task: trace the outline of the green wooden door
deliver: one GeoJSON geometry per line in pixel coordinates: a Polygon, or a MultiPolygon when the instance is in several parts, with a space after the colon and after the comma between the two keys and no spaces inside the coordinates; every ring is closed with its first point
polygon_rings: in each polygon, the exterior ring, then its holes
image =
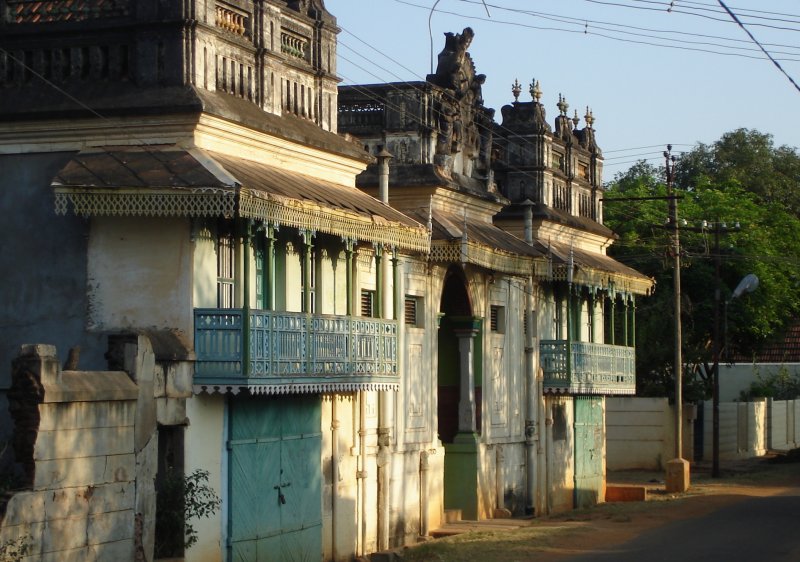
{"type": "Polygon", "coordinates": [[[230,490],[229,527],[229,561],[234,562],[252,562],[275,561],[295,562],[320,561],[322,556],[321,471],[321,402],[317,395],[284,397],[237,397],[231,401],[229,432],[229,468],[230,490]]]}
{"type": "Polygon", "coordinates": [[[603,398],[596,396],[574,396],[575,448],[575,496],[574,500],[576,508],[588,507],[600,502],[604,479],[602,457],[603,451],[603,398]]]}

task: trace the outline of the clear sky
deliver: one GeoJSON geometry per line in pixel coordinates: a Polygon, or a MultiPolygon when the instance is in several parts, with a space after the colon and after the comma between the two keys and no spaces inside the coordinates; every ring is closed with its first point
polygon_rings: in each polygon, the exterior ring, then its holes
{"type": "MultiPolygon", "coordinates": [[[[443,32],[459,32],[469,25],[476,32],[470,50],[477,72],[488,75],[483,90],[486,105],[497,110],[496,119],[500,119],[500,107],[512,101],[511,86],[516,78],[524,85],[520,101],[529,101],[528,86],[532,78],[539,79],[549,122],[555,120],[559,92],[582,119],[588,105],[593,111],[598,140],[606,160],[605,181],[640,158],[661,165],[664,145],[671,142],[675,154],[699,142],[711,143],[728,131],[743,127],[772,134],[776,145],[800,146],[800,92],[715,0],[485,0],[439,0],[433,13],[434,0],[326,0],[326,6],[340,25],[338,71],[344,85],[419,80],[431,71],[431,46],[428,24],[430,16],[434,59],[444,44],[443,32]]],[[[800,0],[722,0],[794,81],[800,84],[800,0]]]]}

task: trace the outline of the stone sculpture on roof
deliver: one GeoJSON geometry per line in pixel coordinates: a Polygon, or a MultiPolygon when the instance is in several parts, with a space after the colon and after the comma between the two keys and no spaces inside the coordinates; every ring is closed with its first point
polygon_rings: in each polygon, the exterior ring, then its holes
{"type": "Polygon", "coordinates": [[[436,73],[427,76],[427,81],[440,87],[445,90],[435,106],[437,134],[435,163],[448,171],[471,175],[473,171],[484,171],[488,169],[491,140],[491,127],[493,111],[484,107],[482,87],[486,80],[485,74],[476,74],[474,62],[467,50],[474,36],[473,30],[467,26],[461,33],[445,33],[445,46],[439,55],[436,73]],[[460,152],[463,156],[461,169],[453,170],[453,158],[460,152]]]}

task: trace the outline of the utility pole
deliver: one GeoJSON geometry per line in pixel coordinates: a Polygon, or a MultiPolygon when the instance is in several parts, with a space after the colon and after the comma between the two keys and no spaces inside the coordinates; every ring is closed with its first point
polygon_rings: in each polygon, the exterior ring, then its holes
{"type": "Polygon", "coordinates": [[[720,335],[720,286],[721,282],[720,269],[720,235],[721,225],[718,220],[714,226],[714,236],[715,242],[714,246],[715,278],[714,309],[713,340],[713,392],[712,401],[713,407],[712,434],[712,478],[719,478],[720,474],[719,459],[719,367],[720,345],[719,339],[720,335]]]}
{"type": "Polygon", "coordinates": [[[712,477],[716,478],[720,477],[719,454],[719,361],[722,350],[720,332],[721,279],[721,267],[720,238],[723,233],[740,231],[740,227],[738,222],[732,227],[728,227],[727,223],[718,221],[710,223],[704,219],[699,227],[684,226],[684,230],[700,233],[705,233],[713,229],[714,239],[714,248],[713,252],[715,272],[715,282],[712,343],[712,386],[712,477]]]}
{"type": "Polygon", "coordinates": [[[666,488],[667,492],[685,492],[689,487],[690,473],[689,462],[682,458],[682,361],[681,297],[680,244],[677,201],[674,191],[674,169],[676,157],[671,154],[672,145],[668,144],[664,152],[666,176],[669,200],[669,226],[673,231],[674,285],[674,358],[675,390],[675,458],[667,462],[666,488]]]}
{"type": "Polygon", "coordinates": [[[674,185],[674,168],[677,158],[671,154],[672,146],[668,144],[664,152],[666,176],[668,191],[668,196],[638,197],[623,197],[605,198],[604,201],[660,200],[667,199],[669,203],[669,216],[666,228],[672,231],[672,250],[674,258],[674,316],[675,320],[674,337],[675,412],[675,458],[667,462],[666,487],[667,492],[684,492],[689,488],[690,476],[689,462],[682,458],[682,334],[681,324],[680,245],[677,200],[682,197],[675,194],[674,185]]]}
{"type": "Polygon", "coordinates": [[[668,195],[672,196],[669,200],[669,219],[673,234],[674,306],[674,354],[675,396],[676,417],[675,422],[675,458],[682,459],[682,333],[681,310],[681,276],[680,243],[677,200],[674,196],[674,166],[677,158],[671,154],[672,145],[667,145],[667,151],[664,152],[668,195]]]}

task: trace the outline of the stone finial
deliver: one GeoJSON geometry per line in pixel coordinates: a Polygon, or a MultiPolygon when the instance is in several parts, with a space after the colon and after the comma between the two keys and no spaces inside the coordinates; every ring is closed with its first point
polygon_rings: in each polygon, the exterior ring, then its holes
{"type": "Polygon", "coordinates": [[[567,103],[566,98],[559,93],[559,101],[557,105],[561,115],[566,116],[569,108],[569,104],[567,103]]]}
{"type": "Polygon", "coordinates": [[[580,121],[580,118],[578,117],[577,110],[574,110],[574,116],[572,119],[573,125],[576,130],[580,121]]]}
{"type": "Polygon", "coordinates": [[[518,101],[519,95],[521,94],[522,88],[521,84],[519,83],[518,79],[515,79],[514,83],[512,84],[512,88],[511,90],[514,97],[515,102],[518,101]]]}
{"type": "Polygon", "coordinates": [[[592,112],[588,106],[586,108],[586,114],[584,117],[586,123],[588,128],[592,128],[595,119],[592,112]]]}
{"type": "Polygon", "coordinates": [[[529,91],[531,95],[533,100],[538,104],[542,96],[542,91],[538,80],[532,79],[531,83],[529,87],[529,91]]]}

